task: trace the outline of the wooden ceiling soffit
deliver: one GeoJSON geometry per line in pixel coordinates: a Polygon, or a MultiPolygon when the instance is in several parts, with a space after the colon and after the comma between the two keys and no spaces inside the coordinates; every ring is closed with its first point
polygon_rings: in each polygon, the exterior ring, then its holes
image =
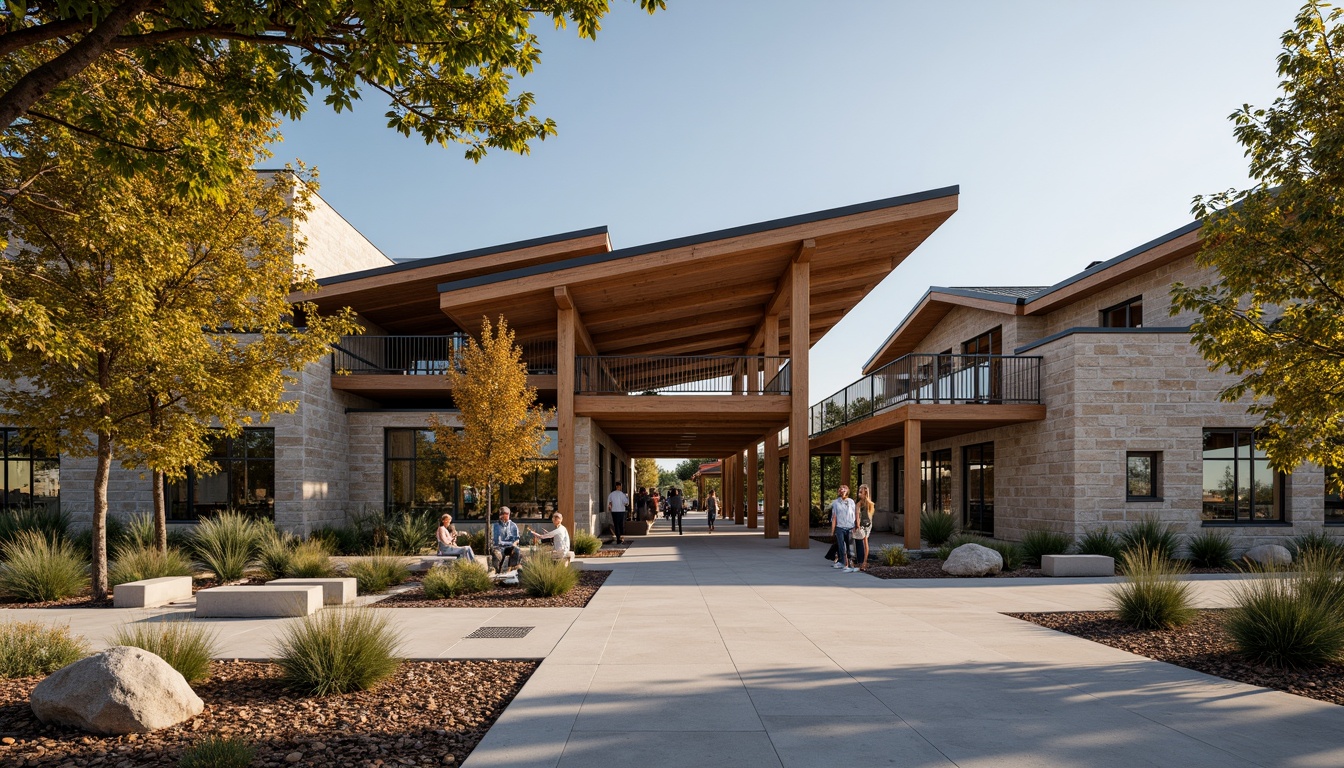
{"type": "MultiPolygon", "coordinates": [[[[651,308],[639,307],[637,320],[643,324],[657,324],[738,309],[745,306],[756,307],[774,292],[773,282],[720,287],[705,290],[709,297],[695,304],[678,301],[678,296],[669,297],[665,303],[657,299],[658,306],[651,308]]],[[[609,332],[616,332],[630,326],[634,312],[629,306],[585,313],[585,320],[590,330],[599,337],[606,338],[609,332]]]]}
{"type": "Polygon", "coordinates": [[[683,335],[677,337],[676,343],[656,343],[626,348],[620,352],[625,355],[654,354],[659,355],[695,355],[740,354],[748,332],[745,328],[739,326],[734,329],[712,333],[697,334],[689,336],[683,335]]]}
{"type": "MultiPolygon", "coordinates": [[[[649,323],[641,316],[640,325],[630,327],[622,331],[599,334],[603,354],[619,354],[621,350],[639,346],[643,344],[675,340],[682,337],[688,329],[677,324],[662,322],[649,323]]],[[[707,315],[715,319],[711,322],[698,322],[691,326],[697,333],[713,333],[744,328],[758,315],[756,311],[749,309],[733,311],[720,311],[707,315]]]]}
{"type": "Polygon", "coordinates": [[[748,350],[753,351],[764,346],[764,336],[767,316],[779,315],[787,306],[792,290],[792,264],[809,262],[816,248],[815,239],[808,239],[800,242],[795,253],[777,281],[775,291],[767,303],[746,346],[748,350]]]}

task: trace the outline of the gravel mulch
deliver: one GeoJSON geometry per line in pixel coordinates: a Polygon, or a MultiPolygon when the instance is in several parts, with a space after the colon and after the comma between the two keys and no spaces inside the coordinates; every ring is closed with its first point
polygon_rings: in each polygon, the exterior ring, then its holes
{"type": "Polygon", "coordinates": [[[1184,627],[1162,630],[1140,630],[1123,623],[1114,612],[1013,613],[1007,615],[1143,656],[1234,681],[1275,689],[1344,706],[1344,664],[1337,663],[1304,670],[1282,670],[1250,662],[1238,653],[1223,626],[1224,609],[1204,609],[1194,621],[1184,627]]]}
{"type": "Polygon", "coordinates": [[[92,735],[76,729],[44,725],[32,715],[27,697],[40,678],[0,679],[0,765],[16,768],[35,766],[106,766],[110,768],[165,768],[177,765],[182,751],[209,735],[235,736],[247,739],[257,748],[253,766],[343,766],[454,765],[466,758],[533,672],[539,661],[487,661],[404,662],[397,673],[373,690],[320,698],[303,697],[284,687],[275,664],[237,661],[214,662],[211,680],[194,688],[206,704],[203,714],[171,728],[149,733],[113,737],[92,735]]]}
{"type": "Polygon", "coordinates": [[[432,608],[455,607],[473,608],[530,607],[585,607],[610,574],[610,570],[586,570],[579,572],[579,584],[564,596],[539,598],[528,595],[522,586],[498,584],[490,591],[460,596],[456,598],[436,600],[427,599],[422,587],[416,586],[404,592],[391,595],[370,605],[374,607],[399,608],[432,608]]]}
{"type": "Polygon", "coordinates": [[[993,576],[979,577],[960,577],[949,574],[942,570],[943,561],[935,558],[924,558],[913,560],[905,566],[890,566],[878,565],[870,558],[867,572],[880,579],[929,579],[1010,578],[1029,578],[1046,577],[1039,568],[1022,567],[1014,571],[1005,571],[993,576]]]}

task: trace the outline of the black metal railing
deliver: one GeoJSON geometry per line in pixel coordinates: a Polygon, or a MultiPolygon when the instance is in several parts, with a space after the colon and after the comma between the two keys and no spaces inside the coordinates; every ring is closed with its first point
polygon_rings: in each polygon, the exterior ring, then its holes
{"type": "MultiPolygon", "coordinates": [[[[346,336],[333,346],[332,365],[335,372],[357,374],[419,375],[442,375],[453,366],[459,352],[470,340],[466,334],[458,333],[437,336],[374,335],[346,336]]],[[[521,343],[524,361],[527,365],[529,374],[537,375],[554,374],[556,370],[556,345],[554,341],[531,341],[521,343]]]]}
{"type": "Polygon", "coordinates": [[[582,394],[741,394],[749,387],[743,378],[753,371],[764,372],[768,380],[762,394],[788,394],[788,377],[784,372],[776,373],[787,357],[737,356],[579,356],[576,367],[576,392],[582,394]]]}

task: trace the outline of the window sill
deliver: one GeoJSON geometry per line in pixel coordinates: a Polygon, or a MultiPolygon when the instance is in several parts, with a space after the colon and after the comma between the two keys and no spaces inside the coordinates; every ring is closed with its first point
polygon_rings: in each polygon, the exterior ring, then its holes
{"type": "Polygon", "coordinates": [[[1146,496],[1148,497],[1140,496],[1136,497],[1132,496],[1127,496],[1125,501],[1128,503],[1139,503],[1160,502],[1165,501],[1163,497],[1146,496]]]}
{"type": "Polygon", "coordinates": [[[1218,527],[1241,528],[1261,527],[1276,528],[1292,528],[1294,523],[1282,521],[1248,522],[1238,521],[1201,521],[1201,527],[1218,527]]]}

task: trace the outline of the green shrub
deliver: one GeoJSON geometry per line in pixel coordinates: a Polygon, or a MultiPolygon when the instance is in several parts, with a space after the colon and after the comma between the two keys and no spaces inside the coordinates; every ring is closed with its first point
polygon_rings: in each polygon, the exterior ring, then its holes
{"type": "Polygon", "coordinates": [[[1312,531],[1295,536],[1285,544],[1292,554],[1293,560],[1297,561],[1308,553],[1328,554],[1326,553],[1344,554],[1344,543],[1338,538],[1323,531],[1312,531]]]}
{"type": "Polygon", "coordinates": [[[601,547],[601,540],[597,537],[589,533],[583,531],[579,531],[574,534],[572,541],[572,548],[576,555],[592,555],[599,551],[601,547]]]}
{"type": "Polygon", "coordinates": [[[322,542],[329,552],[341,555],[353,555],[362,554],[372,549],[372,537],[357,528],[349,526],[321,528],[313,531],[308,539],[322,542]]]}
{"type": "Polygon", "coordinates": [[[566,594],[578,584],[579,574],[565,561],[555,559],[546,552],[534,557],[530,558],[520,572],[519,578],[520,584],[529,595],[536,597],[553,597],[566,594]]]}
{"type": "Polygon", "coordinates": [[[488,528],[482,528],[471,533],[468,537],[468,544],[477,556],[485,556],[490,534],[488,528]]]}
{"type": "Polygon", "coordinates": [[[959,528],[956,518],[949,514],[928,509],[920,514],[920,529],[922,536],[929,545],[935,547],[940,547],[952,539],[956,534],[959,528]]]}
{"type": "MultiPolygon", "coordinates": [[[[133,545],[142,548],[148,548],[156,546],[155,525],[153,513],[137,513],[128,520],[123,529],[119,545],[133,545]]],[[[109,541],[109,546],[113,542],[109,541]]]]}
{"type": "Polygon", "coordinates": [[[244,739],[237,737],[209,736],[184,751],[179,762],[180,768],[245,768],[251,764],[255,756],[255,749],[244,739]]]}
{"type": "Polygon", "coordinates": [[[287,626],[273,653],[285,679],[293,686],[310,695],[321,696],[371,688],[394,673],[399,665],[397,654],[402,640],[389,623],[387,615],[366,608],[330,609],[301,618],[287,626]]]}
{"type": "Polygon", "coordinates": [[[324,542],[312,539],[298,543],[291,552],[290,565],[287,576],[297,578],[327,578],[335,575],[335,569],[332,562],[330,553],[324,542]]]}
{"type": "Polygon", "coordinates": [[[458,559],[451,564],[436,566],[424,575],[423,585],[426,596],[431,599],[442,599],[455,597],[464,594],[484,592],[490,590],[493,585],[486,566],[482,563],[467,561],[458,559]]]}
{"type": "Polygon", "coordinates": [[[256,567],[262,577],[267,580],[284,578],[290,575],[293,567],[293,549],[298,540],[292,534],[277,530],[272,526],[263,529],[257,543],[256,554],[256,567]]]}
{"type": "Polygon", "coordinates": [[[1120,544],[1123,551],[1137,551],[1142,549],[1168,560],[1174,560],[1179,546],[1179,538],[1171,525],[1161,522],[1154,517],[1145,515],[1119,533],[1120,544]]]}
{"type": "Polygon", "coordinates": [[[416,512],[403,512],[393,518],[386,526],[387,547],[397,554],[408,555],[419,555],[434,546],[440,516],[432,510],[423,510],[416,512]]]}
{"type": "Polygon", "coordinates": [[[214,573],[219,581],[228,582],[240,580],[254,563],[264,528],[251,518],[238,513],[224,512],[215,517],[203,519],[197,524],[191,539],[192,550],[203,568],[214,573]]]}
{"type": "Polygon", "coordinates": [[[1160,629],[1184,625],[1193,619],[1197,613],[1193,603],[1193,591],[1190,584],[1177,580],[1188,571],[1184,563],[1172,561],[1161,552],[1150,550],[1141,545],[1136,549],[1125,550],[1121,557],[1126,580],[1111,589],[1111,600],[1122,621],[1140,629],[1160,629]]]}
{"type": "Polygon", "coordinates": [[[37,531],[53,541],[67,537],[70,523],[69,515],[56,508],[50,508],[44,505],[23,509],[6,509],[0,512],[0,548],[13,541],[19,533],[27,531],[37,531]]]}
{"type": "Polygon", "coordinates": [[[1226,532],[1211,530],[1205,530],[1190,537],[1187,543],[1187,548],[1190,562],[1194,567],[1205,568],[1220,568],[1229,567],[1232,563],[1232,540],[1226,532]]]}
{"type": "Polygon", "coordinates": [[[1239,651],[1257,663],[1290,668],[1312,667],[1344,660],[1344,577],[1339,556],[1318,550],[1304,552],[1296,575],[1258,567],[1254,578],[1233,583],[1231,587],[1234,603],[1226,618],[1225,627],[1239,651]]]}
{"type": "Polygon", "coordinates": [[[877,553],[878,559],[882,565],[891,567],[908,565],[910,561],[909,554],[903,546],[899,545],[885,545],[877,553]]]}
{"type": "Polygon", "coordinates": [[[113,586],[139,580],[175,576],[193,576],[193,568],[190,560],[183,552],[171,547],[165,552],[159,552],[153,544],[142,545],[133,541],[125,541],[115,549],[113,561],[109,567],[109,584],[113,586]]]}
{"type": "Polygon", "coordinates": [[[1037,528],[1026,531],[1020,544],[1025,562],[1034,566],[1040,566],[1044,555],[1059,555],[1066,554],[1072,545],[1072,538],[1065,534],[1041,528],[1037,528]]]}
{"type": "Polygon", "coordinates": [[[404,565],[402,557],[383,550],[372,555],[351,560],[348,566],[348,575],[357,580],[357,590],[360,595],[380,593],[409,578],[409,569],[404,565]]]}
{"type": "Polygon", "coordinates": [[[0,565],[0,595],[27,602],[34,602],[58,600],[78,594],[89,586],[88,563],[69,542],[60,539],[53,543],[43,532],[36,530],[19,531],[2,549],[3,561],[0,565]]]}
{"type": "MultiPolygon", "coordinates": [[[[109,551],[119,543],[125,539],[125,527],[120,519],[112,515],[108,515],[105,519],[105,541],[109,551]]],[[[75,548],[76,552],[82,555],[87,559],[92,559],[92,553],[93,533],[91,528],[87,528],[66,537],[75,548]]]]}
{"type": "Polygon", "coordinates": [[[69,626],[51,626],[37,622],[0,622],[0,678],[44,676],[87,656],[90,650],[82,637],[72,635],[69,626]]]}
{"type": "Polygon", "coordinates": [[[1121,558],[1122,549],[1119,538],[1109,531],[1108,527],[1102,526],[1101,528],[1088,531],[1077,542],[1076,549],[1079,554],[1092,555],[1101,555],[1113,558],[1118,562],[1121,558]]]}
{"type": "Polygon", "coordinates": [[[150,652],[160,657],[183,676],[190,685],[208,680],[212,658],[218,651],[217,635],[204,625],[182,619],[176,619],[159,622],[145,622],[123,625],[112,636],[110,644],[136,647],[150,652]]]}

